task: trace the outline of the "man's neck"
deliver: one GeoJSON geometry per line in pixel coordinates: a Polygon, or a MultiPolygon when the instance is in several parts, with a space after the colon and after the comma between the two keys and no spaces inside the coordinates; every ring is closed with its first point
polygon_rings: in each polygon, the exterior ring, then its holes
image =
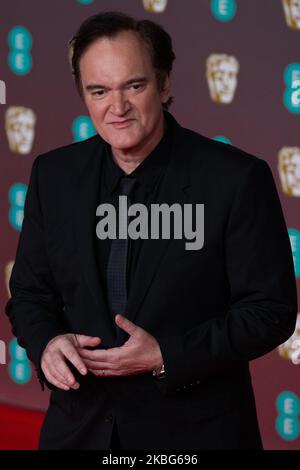
{"type": "Polygon", "coordinates": [[[143,143],[136,148],[132,149],[124,150],[116,149],[112,147],[111,149],[114,162],[127,174],[132,173],[152,151],[158,144],[162,138],[164,133],[165,127],[164,116],[162,116],[162,120],[158,123],[158,127],[154,130],[153,135],[148,141],[147,144],[143,143]]]}

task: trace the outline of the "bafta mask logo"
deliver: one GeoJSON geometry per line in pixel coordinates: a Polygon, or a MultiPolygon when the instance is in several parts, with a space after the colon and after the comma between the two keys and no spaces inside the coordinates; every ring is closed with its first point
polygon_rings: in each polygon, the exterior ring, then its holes
{"type": "Polygon", "coordinates": [[[237,60],[234,56],[223,54],[211,54],[208,58],[206,64],[207,68],[206,73],[210,95],[211,99],[217,103],[226,104],[231,103],[234,97],[237,84],[237,79],[239,68],[239,64],[237,60]]]}
{"type": "Polygon", "coordinates": [[[8,294],[9,298],[11,297],[11,291],[10,293],[9,283],[12,271],[13,265],[14,265],[14,261],[10,260],[5,266],[4,272],[5,282],[6,289],[8,294]]]}
{"type": "Polygon", "coordinates": [[[278,347],[279,355],[283,358],[287,360],[290,360],[293,364],[297,365],[300,364],[300,314],[298,313],[297,317],[296,326],[295,330],[293,334],[286,342],[282,344],[278,347]]]}
{"type": "Polygon", "coordinates": [[[19,154],[27,154],[31,151],[34,138],[34,131],[35,127],[36,119],[35,113],[31,109],[19,106],[11,106],[6,110],[5,117],[5,127],[10,149],[13,152],[19,154]]]}
{"type": "Polygon", "coordinates": [[[145,10],[151,13],[160,13],[164,12],[167,6],[168,0],[143,0],[143,3],[145,10]]]}
{"type": "Polygon", "coordinates": [[[284,11],[285,16],[287,25],[292,29],[295,29],[300,30],[300,0],[282,0],[284,11]]]}
{"type": "Polygon", "coordinates": [[[293,196],[300,197],[300,147],[283,147],[280,151],[278,155],[278,168],[283,192],[289,196],[293,196]]]}

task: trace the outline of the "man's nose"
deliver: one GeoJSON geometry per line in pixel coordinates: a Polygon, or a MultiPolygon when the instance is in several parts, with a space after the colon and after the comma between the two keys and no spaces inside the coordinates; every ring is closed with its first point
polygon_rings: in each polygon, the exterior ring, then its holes
{"type": "Polygon", "coordinates": [[[114,114],[119,115],[123,115],[129,110],[130,106],[129,102],[128,101],[124,92],[120,90],[116,90],[112,92],[111,108],[111,112],[114,114]]]}

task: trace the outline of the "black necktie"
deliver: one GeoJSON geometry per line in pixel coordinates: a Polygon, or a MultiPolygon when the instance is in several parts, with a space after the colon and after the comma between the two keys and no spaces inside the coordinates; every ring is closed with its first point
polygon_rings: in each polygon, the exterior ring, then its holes
{"type": "MultiPolygon", "coordinates": [[[[111,310],[114,315],[117,313],[123,314],[125,311],[127,299],[127,282],[126,284],[127,272],[128,238],[127,232],[128,224],[127,212],[121,210],[121,215],[120,226],[117,223],[117,238],[112,240],[110,252],[107,267],[107,285],[108,299],[111,310]],[[122,232],[127,234],[125,239],[118,238],[121,225],[122,225],[122,232]]],[[[137,179],[125,176],[121,178],[119,188],[118,196],[127,196],[127,205],[129,208],[130,202],[129,196],[137,179]]],[[[117,218],[119,217],[118,210],[117,212],[117,218]]]]}

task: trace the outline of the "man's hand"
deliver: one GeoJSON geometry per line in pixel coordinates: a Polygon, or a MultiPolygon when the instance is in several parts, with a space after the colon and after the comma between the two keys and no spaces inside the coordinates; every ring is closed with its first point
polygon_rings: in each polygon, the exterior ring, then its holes
{"type": "Polygon", "coordinates": [[[91,350],[79,349],[78,351],[85,364],[89,371],[98,376],[119,376],[132,375],[147,372],[159,367],[163,362],[160,347],[156,339],[146,331],[118,313],[115,317],[116,324],[130,335],[130,337],[123,346],[115,348],[104,349],[89,351],[91,350]]]}
{"type": "Polygon", "coordinates": [[[79,349],[86,347],[91,347],[96,346],[101,342],[100,338],[82,335],[70,334],[62,334],[50,340],[42,354],[41,363],[42,370],[46,378],[50,383],[59,388],[65,390],[69,390],[70,388],[77,389],[79,388],[79,383],[75,380],[74,376],[66,364],[66,359],[68,359],[83,376],[87,373],[87,369],[78,352],[79,349]]]}

